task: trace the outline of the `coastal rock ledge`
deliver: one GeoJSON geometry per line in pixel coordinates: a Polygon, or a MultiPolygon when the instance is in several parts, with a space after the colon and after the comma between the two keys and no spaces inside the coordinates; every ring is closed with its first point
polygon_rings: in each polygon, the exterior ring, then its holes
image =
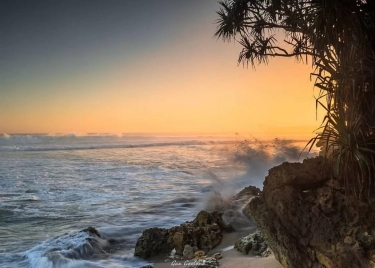
{"type": "Polygon", "coordinates": [[[345,195],[345,190],[331,174],[332,168],[323,162],[323,158],[318,157],[305,160],[301,163],[285,163],[271,169],[265,180],[263,191],[259,197],[255,197],[248,203],[244,209],[245,214],[255,220],[264,237],[276,258],[284,267],[295,268],[318,268],[322,267],[331,268],[364,268],[375,267],[375,204],[368,204],[345,195]]]}
{"type": "Polygon", "coordinates": [[[182,256],[186,245],[188,245],[193,248],[206,252],[213,248],[221,242],[223,235],[223,231],[228,232],[234,231],[232,227],[223,221],[221,212],[215,211],[211,213],[204,211],[200,211],[193,222],[187,222],[169,229],[161,228],[153,228],[147,229],[143,232],[141,237],[137,241],[134,255],[143,258],[147,258],[161,253],[165,253],[169,254],[174,248],[176,250],[176,254],[182,256]]]}

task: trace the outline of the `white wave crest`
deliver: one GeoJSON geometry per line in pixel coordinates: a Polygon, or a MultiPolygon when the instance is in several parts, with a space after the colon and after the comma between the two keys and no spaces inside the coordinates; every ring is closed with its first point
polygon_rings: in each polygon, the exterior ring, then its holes
{"type": "Polygon", "coordinates": [[[90,235],[88,232],[79,232],[77,233],[67,234],[44,241],[43,243],[29,250],[24,254],[27,258],[32,268],[73,268],[77,267],[94,268],[104,267],[87,260],[98,254],[105,254],[104,248],[105,249],[109,247],[109,242],[106,240],[99,237],[90,235]]]}

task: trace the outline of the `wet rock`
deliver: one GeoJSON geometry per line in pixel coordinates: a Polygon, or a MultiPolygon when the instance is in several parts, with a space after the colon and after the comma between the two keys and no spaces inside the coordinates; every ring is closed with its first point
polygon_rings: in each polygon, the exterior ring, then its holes
{"type": "Polygon", "coordinates": [[[173,245],[176,250],[176,254],[181,255],[183,254],[183,251],[186,244],[192,245],[197,247],[197,248],[206,252],[214,247],[219,244],[222,239],[222,232],[219,227],[218,224],[214,223],[210,225],[202,226],[198,226],[188,223],[186,223],[180,226],[171,228],[169,231],[170,235],[169,243],[173,245]]]}
{"type": "Polygon", "coordinates": [[[259,230],[258,230],[253,233],[239,239],[235,244],[234,248],[246,255],[249,253],[252,255],[259,256],[268,256],[270,253],[269,249],[268,251],[268,246],[259,230]]]}
{"type": "Polygon", "coordinates": [[[375,248],[375,204],[366,204],[357,199],[346,195],[342,185],[332,175],[332,167],[327,165],[321,157],[311,159],[307,159],[300,163],[285,163],[271,169],[265,180],[263,190],[260,196],[253,198],[244,209],[244,214],[255,220],[264,237],[276,258],[284,267],[295,268],[329,267],[352,268],[370,268],[373,260],[369,257],[375,248]]]}
{"type": "Polygon", "coordinates": [[[155,268],[151,265],[146,265],[141,267],[139,268],[155,268]]]}
{"type": "Polygon", "coordinates": [[[197,225],[198,226],[208,226],[216,223],[219,227],[221,231],[229,232],[233,232],[234,230],[232,226],[228,224],[222,219],[223,213],[221,212],[215,211],[211,213],[210,213],[206,211],[200,211],[193,222],[193,224],[197,225]]]}
{"type": "Polygon", "coordinates": [[[156,254],[160,252],[169,252],[173,249],[173,245],[169,241],[169,233],[167,229],[161,228],[150,228],[143,231],[142,235],[137,241],[134,255],[139,257],[146,258],[156,254]]]}
{"type": "Polygon", "coordinates": [[[252,197],[258,196],[260,195],[262,191],[258,188],[254,186],[249,186],[247,187],[246,187],[230,199],[232,200],[230,201],[235,201],[242,200],[246,199],[247,200],[252,197]]]}
{"type": "Polygon", "coordinates": [[[214,201],[213,203],[216,204],[215,209],[222,212],[223,214],[222,218],[236,230],[241,229],[247,227],[256,226],[255,222],[251,219],[245,216],[242,211],[243,206],[247,204],[250,200],[252,198],[260,195],[261,191],[259,188],[252,186],[248,186],[232,197],[228,199],[224,199],[219,193],[215,193],[217,201],[220,198],[221,202],[214,201]]]}
{"type": "MultiPolygon", "coordinates": [[[[73,260],[81,259],[85,260],[92,259],[98,257],[106,257],[108,252],[111,250],[111,244],[109,240],[104,239],[96,229],[92,227],[89,227],[77,233],[71,233],[50,239],[44,242],[46,247],[52,248],[46,252],[43,256],[49,261],[53,267],[65,267],[73,260]]],[[[44,259],[42,258],[35,263],[35,267],[44,266],[38,262],[44,259]]]]}
{"type": "Polygon", "coordinates": [[[254,186],[248,186],[243,189],[235,195],[229,198],[226,198],[222,196],[219,192],[214,191],[210,201],[209,204],[211,205],[213,204],[210,211],[219,211],[224,212],[228,210],[234,210],[246,204],[252,197],[259,196],[261,192],[262,191],[258,188],[254,186]]]}
{"type": "Polygon", "coordinates": [[[95,228],[90,226],[90,227],[87,228],[81,231],[82,232],[86,232],[90,234],[101,238],[101,236],[99,232],[95,228]]]}
{"type": "Polygon", "coordinates": [[[201,211],[194,220],[169,229],[153,228],[145,230],[142,235],[137,241],[134,255],[145,258],[161,253],[168,253],[173,249],[175,249],[177,255],[183,255],[184,250],[186,245],[188,245],[199,250],[206,252],[213,248],[221,242],[224,231],[228,232],[234,230],[231,226],[225,223],[222,218],[222,213],[218,212],[209,213],[205,211],[201,211]]]}

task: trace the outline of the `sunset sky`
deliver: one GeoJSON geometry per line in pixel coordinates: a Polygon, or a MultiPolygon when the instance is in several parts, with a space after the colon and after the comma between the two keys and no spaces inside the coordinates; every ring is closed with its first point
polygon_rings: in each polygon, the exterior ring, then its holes
{"type": "Polygon", "coordinates": [[[234,43],[226,43],[213,37],[216,27],[218,3],[210,0],[168,1],[157,0],[118,1],[92,0],[34,1],[0,0],[0,133],[63,133],[112,132],[117,133],[164,132],[248,132],[280,135],[290,133],[313,136],[313,131],[320,125],[320,119],[316,120],[313,85],[310,79],[311,65],[296,64],[295,59],[271,59],[269,66],[258,66],[255,70],[236,65],[241,46],[234,43]]]}

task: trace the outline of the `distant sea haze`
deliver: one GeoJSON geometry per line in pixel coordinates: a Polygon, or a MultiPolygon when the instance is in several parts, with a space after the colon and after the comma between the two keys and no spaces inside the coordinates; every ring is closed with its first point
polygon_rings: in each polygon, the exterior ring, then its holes
{"type": "Polygon", "coordinates": [[[213,193],[220,193],[223,197],[232,195],[246,186],[253,185],[262,188],[263,180],[269,168],[284,161],[299,161],[301,149],[307,142],[284,140],[258,141],[254,139],[247,140],[234,136],[201,136],[101,135],[15,135],[1,134],[0,139],[0,267],[8,268],[21,267],[139,267],[147,263],[143,260],[133,257],[135,242],[144,229],[152,227],[171,227],[193,219],[200,210],[209,207],[208,201],[213,193]],[[104,238],[117,240],[117,245],[107,257],[87,256],[81,259],[68,259],[67,250],[84,242],[86,238],[79,231],[90,226],[97,228],[104,238]]]}

